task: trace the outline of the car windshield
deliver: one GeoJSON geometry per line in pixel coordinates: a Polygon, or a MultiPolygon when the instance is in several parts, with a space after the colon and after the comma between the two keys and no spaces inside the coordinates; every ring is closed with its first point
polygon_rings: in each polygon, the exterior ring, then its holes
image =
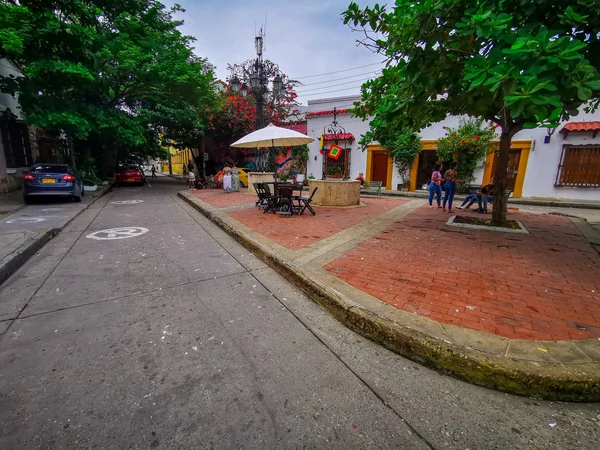
{"type": "Polygon", "coordinates": [[[68,169],[66,165],[48,164],[41,164],[43,165],[39,165],[33,166],[30,171],[36,173],[34,172],[55,173],[67,173],[68,169]]]}

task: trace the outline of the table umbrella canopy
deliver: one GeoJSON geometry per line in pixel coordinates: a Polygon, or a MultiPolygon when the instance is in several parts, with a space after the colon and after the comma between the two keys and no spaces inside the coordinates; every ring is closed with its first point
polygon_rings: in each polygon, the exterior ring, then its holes
{"type": "Polygon", "coordinates": [[[314,139],[301,133],[289,129],[278,127],[270,124],[261,129],[248,134],[232,144],[231,147],[240,148],[278,147],[289,147],[307,144],[315,140],[314,139]]]}

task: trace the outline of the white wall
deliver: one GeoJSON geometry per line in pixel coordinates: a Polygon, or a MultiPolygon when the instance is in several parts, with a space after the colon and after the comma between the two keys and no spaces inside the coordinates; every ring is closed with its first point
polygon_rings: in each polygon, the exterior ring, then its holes
{"type": "MultiPolygon", "coordinates": [[[[360,172],[365,172],[366,168],[366,151],[362,152],[358,147],[358,143],[360,136],[369,130],[369,121],[363,122],[361,119],[353,117],[347,114],[337,114],[337,119],[339,126],[344,127],[348,133],[352,133],[356,141],[350,141],[340,142],[339,145],[344,144],[345,148],[350,148],[350,178],[353,179],[357,177],[360,172]]],[[[307,117],[307,134],[315,139],[309,146],[309,160],[307,166],[307,174],[313,176],[319,180],[322,176],[323,155],[319,153],[319,140],[323,132],[323,129],[333,121],[333,115],[307,117]]],[[[336,106],[338,110],[351,108],[353,102],[357,101],[361,97],[355,96],[311,101],[308,102],[309,109],[306,113],[331,110],[336,106]]],[[[327,142],[326,147],[328,148],[331,142],[327,142]]]]}
{"type": "MultiPolygon", "coordinates": [[[[593,138],[591,132],[571,132],[566,139],[558,132],[566,125],[566,121],[558,127],[549,144],[545,144],[546,129],[523,130],[516,135],[514,139],[535,141],[533,149],[530,153],[523,189],[523,196],[589,200],[600,200],[600,189],[595,188],[554,187],[558,171],[563,144],[588,144],[593,143],[600,144],[600,134],[593,138]]],[[[575,122],[600,121],[600,110],[593,114],[581,113],[569,120],[575,122]]]]}

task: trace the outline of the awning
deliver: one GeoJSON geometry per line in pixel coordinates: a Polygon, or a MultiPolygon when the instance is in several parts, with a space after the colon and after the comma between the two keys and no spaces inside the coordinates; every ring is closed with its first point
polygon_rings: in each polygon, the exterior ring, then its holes
{"type": "Polygon", "coordinates": [[[570,122],[565,125],[559,132],[563,134],[565,139],[570,132],[592,132],[594,139],[600,130],[600,121],[592,121],[588,122],[570,122]]]}
{"type": "Polygon", "coordinates": [[[327,141],[344,140],[348,140],[352,141],[356,139],[355,138],[351,133],[342,133],[338,135],[328,134],[324,134],[324,140],[327,141]]]}

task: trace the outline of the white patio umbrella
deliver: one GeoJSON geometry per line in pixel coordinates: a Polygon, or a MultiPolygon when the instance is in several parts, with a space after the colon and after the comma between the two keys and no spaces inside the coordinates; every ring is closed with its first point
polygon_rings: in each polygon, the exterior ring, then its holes
{"type": "Polygon", "coordinates": [[[301,133],[289,129],[278,127],[270,124],[263,128],[248,134],[232,144],[231,147],[240,148],[279,147],[288,147],[307,144],[315,140],[314,139],[301,133]]]}

